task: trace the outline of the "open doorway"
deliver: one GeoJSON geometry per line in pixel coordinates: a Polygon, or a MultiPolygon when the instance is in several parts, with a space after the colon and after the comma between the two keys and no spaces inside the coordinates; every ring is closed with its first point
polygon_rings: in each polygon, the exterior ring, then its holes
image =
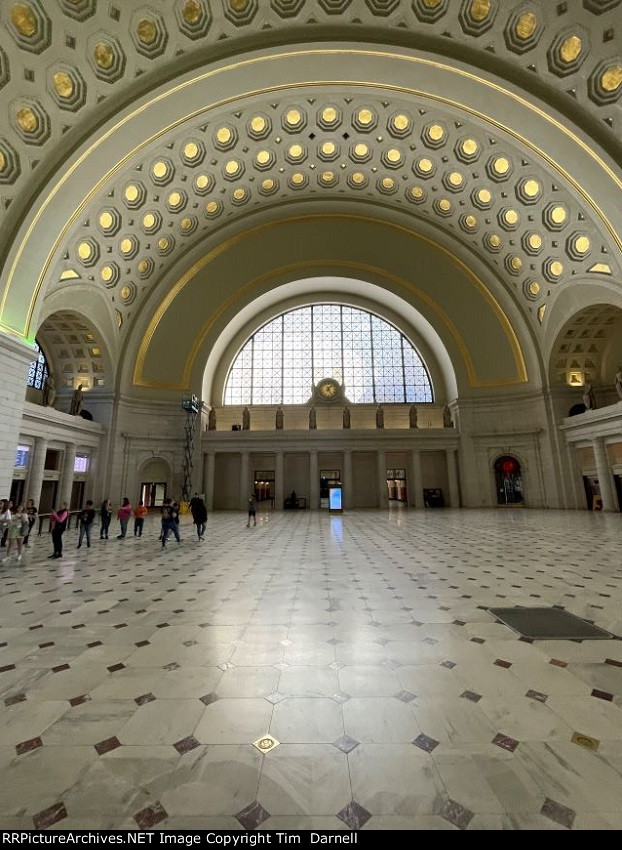
{"type": "Polygon", "coordinates": [[[254,490],[256,501],[259,507],[263,504],[264,507],[268,506],[274,508],[275,504],[275,470],[255,470],[254,475],[254,490]]]}
{"type": "Polygon", "coordinates": [[[498,506],[518,506],[524,504],[522,481],[521,463],[514,457],[509,455],[504,455],[496,460],[494,466],[494,470],[497,500],[498,506]]]}
{"type": "Polygon", "coordinates": [[[320,509],[329,509],[330,505],[329,503],[330,489],[332,488],[341,487],[341,471],[338,469],[328,469],[324,470],[320,470],[320,509]]]}
{"type": "Polygon", "coordinates": [[[390,502],[394,502],[407,504],[406,470],[401,468],[396,469],[387,469],[387,480],[388,498],[390,502]]]}
{"type": "Polygon", "coordinates": [[[140,498],[148,509],[161,508],[166,497],[171,478],[170,466],[163,458],[154,456],[145,461],[139,468],[136,478],[140,482],[140,498]]]}
{"type": "Polygon", "coordinates": [[[83,481],[73,481],[70,501],[70,510],[77,510],[81,508],[84,502],[85,482],[83,481]]]}
{"type": "Polygon", "coordinates": [[[141,493],[140,498],[143,502],[144,506],[148,508],[155,508],[162,507],[166,494],[167,487],[166,482],[143,482],[141,485],[141,493]]]}

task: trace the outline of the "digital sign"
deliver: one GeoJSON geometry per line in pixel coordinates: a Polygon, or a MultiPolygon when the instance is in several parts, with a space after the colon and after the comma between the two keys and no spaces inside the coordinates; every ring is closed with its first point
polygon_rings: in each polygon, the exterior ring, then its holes
{"type": "Polygon", "coordinates": [[[86,473],[89,467],[90,457],[87,455],[77,454],[75,458],[74,467],[74,473],[86,473]]]}
{"type": "Polygon", "coordinates": [[[342,511],[342,487],[329,487],[329,511],[342,511]]]}
{"type": "Polygon", "coordinates": [[[25,445],[18,445],[16,451],[15,463],[15,467],[24,468],[28,466],[28,459],[30,447],[25,445]]]}

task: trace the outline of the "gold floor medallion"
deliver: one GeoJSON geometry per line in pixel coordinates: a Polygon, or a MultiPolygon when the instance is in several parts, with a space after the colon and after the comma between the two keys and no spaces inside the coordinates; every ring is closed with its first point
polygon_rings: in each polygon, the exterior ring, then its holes
{"type": "Polygon", "coordinates": [[[588,748],[588,749],[597,750],[600,744],[600,741],[587,735],[577,732],[575,732],[572,737],[571,741],[576,744],[580,746],[588,748]]]}
{"type": "Polygon", "coordinates": [[[270,735],[264,735],[252,744],[262,753],[268,753],[280,744],[280,742],[270,735]]]}

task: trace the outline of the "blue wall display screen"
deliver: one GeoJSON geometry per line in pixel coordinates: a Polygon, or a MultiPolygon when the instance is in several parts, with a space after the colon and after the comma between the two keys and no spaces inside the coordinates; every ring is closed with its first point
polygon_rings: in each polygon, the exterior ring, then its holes
{"type": "Polygon", "coordinates": [[[330,487],[329,490],[329,510],[342,511],[342,487],[330,487]]]}
{"type": "Polygon", "coordinates": [[[23,467],[27,467],[28,465],[29,446],[18,445],[16,450],[15,467],[21,468],[23,467]]]}

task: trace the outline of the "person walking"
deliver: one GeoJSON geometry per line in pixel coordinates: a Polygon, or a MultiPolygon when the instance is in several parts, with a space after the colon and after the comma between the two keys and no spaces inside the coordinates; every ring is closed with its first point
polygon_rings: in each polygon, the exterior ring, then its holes
{"type": "Polygon", "coordinates": [[[52,538],[54,550],[49,559],[62,557],[63,547],[63,535],[67,527],[69,516],[68,506],[66,502],[62,502],[59,511],[52,510],[50,515],[52,528],[52,538]]]}
{"type": "Polygon", "coordinates": [[[196,493],[190,504],[191,511],[193,518],[193,523],[196,525],[198,541],[204,540],[204,536],[207,520],[207,509],[202,497],[201,499],[196,493]]]}
{"type": "Polygon", "coordinates": [[[132,507],[128,497],[123,497],[122,504],[116,513],[120,523],[121,533],[117,537],[117,539],[123,539],[126,537],[128,521],[132,513],[132,507]]]}
{"type": "Polygon", "coordinates": [[[16,510],[12,513],[11,518],[8,522],[7,535],[6,555],[3,559],[4,563],[10,559],[14,544],[17,552],[17,562],[20,562],[22,557],[22,543],[24,534],[28,528],[28,516],[23,505],[19,505],[16,510]]]}
{"type": "Polygon", "coordinates": [[[2,522],[1,541],[0,546],[5,547],[7,542],[8,532],[8,524],[14,510],[14,506],[11,499],[3,499],[0,509],[0,522],[2,522]]]}
{"type": "Polygon", "coordinates": [[[252,517],[254,526],[256,526],[256,498],[254,493],[251,493],[248,500],[248,516],[247,527],[251,527],[250,526],[251,519],[252,517]]]}
{"type": "Polygon", "coordinates": [[[2,544],[4,547],[6,538],[8,535],[8,529],[12,514],[10,508],[10,502],[6,499],[2,499],[0,502],[0,535],[2,538],[2,544]]]}
{"type": "Polygon", "coordinates": [[[180,502],[174,501],[172,505],[171,512],[171,518],[173,522],[173,532],[178,543],[181,542],[179,533],[180,519],[180,502]]]}
{"type": "Polygon", "coordinates": [[[95,516],[95,512],[92,500],[87,500],[79,518],[79,538],[77,548],[81,548],[84,536],[86,536],[87,549],[91,547],[91,531],[95,516]]]}
{"type": "Polygon", "coordinates": [[[144,502],[141,500],[138,505],[134,510],[134,535],[141,538],[144,524],[144,520],[148,513],[148,509],[144,506],[144,502]]]}
{"type": "Polygon", "coordinates": [[[162,510],[162,548],[165,548],[168,540],[169,533],[172,531],[178,543],[180,542],[178,527],[178,519],[179,515],[173,504],[171,498],[164,499],[162,510]],[[175,520],[177,517],[177,523],[175,520]]]}
{"type": "Polygon", "coordinates": [[[29,538],[33,527],[36,521],[37,514],[38,512],[33,499],[29,499],[26,503],[25,510],[28,516],[28,529],[23,540],[23,547],[29,547],[29,538]]]}
{"type": "Polygon", "coordinates": [[[101,522],[100,529],[100,539],[108,539],[109,528],[112,515],[112,510],[109,499],[105,499],[102,503],[100,511],[100,518],[101,522]]]}

